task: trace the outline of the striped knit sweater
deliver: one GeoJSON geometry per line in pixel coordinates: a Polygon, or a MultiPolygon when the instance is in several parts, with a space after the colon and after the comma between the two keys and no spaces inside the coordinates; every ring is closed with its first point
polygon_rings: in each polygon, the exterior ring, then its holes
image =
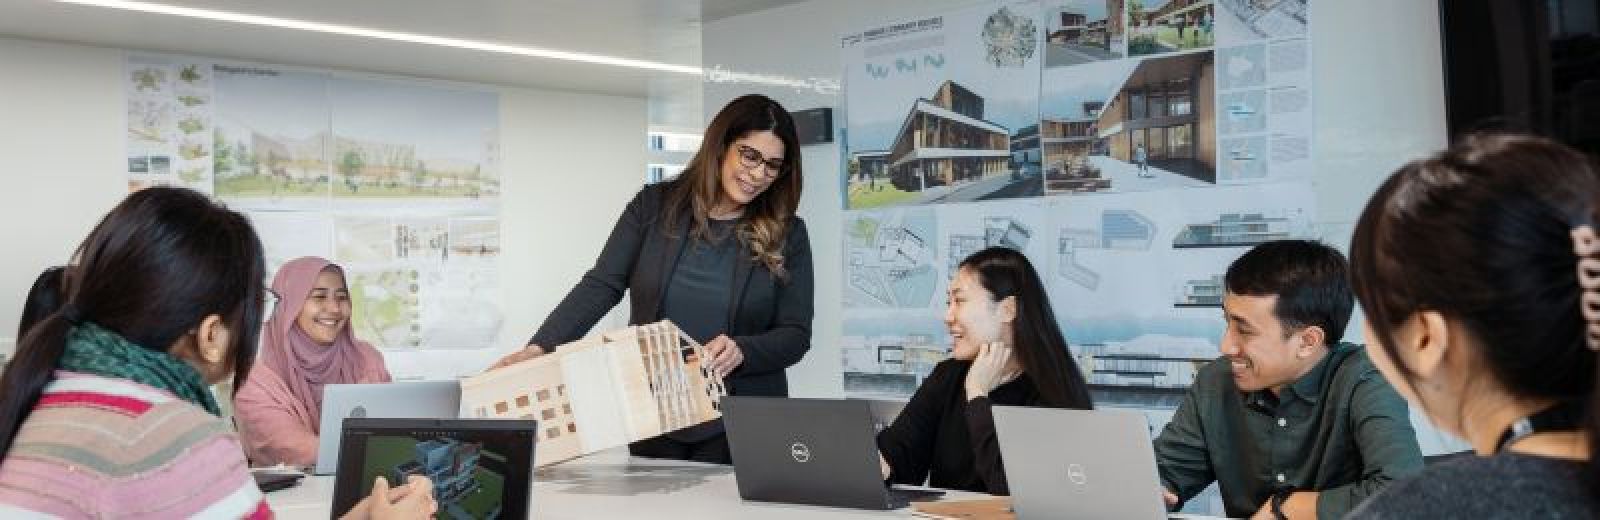
{"type": "Polygon", "coordinates": [[[220,419],[165,391],[130,381],[58,371],[29,417],[24,422],[9,452],[0,461],[0,518],[272,518],[272,513],[250,474],[238,438],[220,419]]]}

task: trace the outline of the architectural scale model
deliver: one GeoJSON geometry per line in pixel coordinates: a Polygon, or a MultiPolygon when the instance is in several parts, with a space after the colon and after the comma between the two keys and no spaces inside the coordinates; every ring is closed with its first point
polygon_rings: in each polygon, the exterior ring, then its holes
{"type": "Polygon", "coordinates": [[[708,357],[704,348],[667,320],[601,334],[559,346],[551,353],[462,380],[461,417],[534,419],[540,422],[535,458],[536,466],[542,467],[720,418],[720,399],[727,394],[722,381],[700,362],[708,357]]]}

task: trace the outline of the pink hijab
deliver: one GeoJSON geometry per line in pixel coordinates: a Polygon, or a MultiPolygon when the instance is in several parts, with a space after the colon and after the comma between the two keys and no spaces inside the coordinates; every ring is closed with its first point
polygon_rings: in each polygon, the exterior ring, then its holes
{"type": "Polygon", "coordinates": [[[256,363],[238,397],[237,413],[252,460],[295,462],[287,459],[302,459],[309,448],[314,461],[315,435],[319,430],[323,386],[329,384],[391,382],[381,353],[369,344],[354,338],[349,320],[338,334],[333,345],[321,345],[312,340],[296,323],[319,274],[328,268],[344,273],[338,265],[317,257],[302,257],[284,264],[276,275],[272,287],[280,299],[265,327],[256,363]],[[311,446],[305,446],[304,434],[310,434],[311,446]]]}

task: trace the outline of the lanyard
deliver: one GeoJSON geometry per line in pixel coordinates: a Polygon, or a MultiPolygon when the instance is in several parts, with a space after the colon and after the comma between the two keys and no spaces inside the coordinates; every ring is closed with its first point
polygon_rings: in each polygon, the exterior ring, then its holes
{"type": "Polygon", "coordinates": [[[1501,436],[1497,445],[1497,453],[1505,451],[1510,444],[1535,433],[1562,431],[1580,431],[1583,412],[1579,402],[1565,401],[1556,405],[1513,422],[1501,436]]]}

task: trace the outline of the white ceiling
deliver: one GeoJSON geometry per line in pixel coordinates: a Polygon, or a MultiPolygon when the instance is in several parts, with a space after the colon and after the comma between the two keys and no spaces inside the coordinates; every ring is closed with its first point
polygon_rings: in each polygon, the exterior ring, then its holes
{"type": "MultiPolygon", "coordinates": [[[[336,35],[60,3],[47,0],[0,0],[0,35],[283,64],[333,68],[451,80],[633,96],[683,96],[687,77],[677,74],[336,35]]],[[[489,42],[700,66],[700,23],[801,1],[797,0],[277,0],[149,0],[156,3],[489,42]]]]}

